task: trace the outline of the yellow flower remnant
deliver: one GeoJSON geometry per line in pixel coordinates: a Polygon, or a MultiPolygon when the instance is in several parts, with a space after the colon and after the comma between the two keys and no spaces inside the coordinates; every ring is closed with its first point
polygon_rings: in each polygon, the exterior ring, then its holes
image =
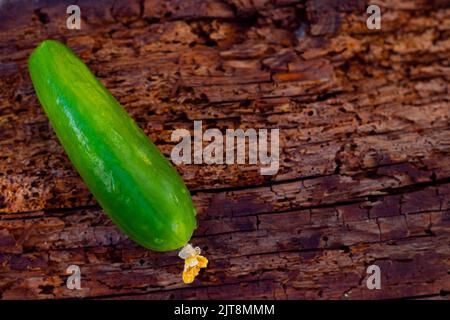
{"type": "Polygon", "coordinates": [[[185,260],[184,270],[182,276],[183,282],[187,284],[192,283],[197,275],[198,275],[201,268],[207,268],[208,260],[204,257],[200,255],[201,251],[199,247],[194,247],[190,244],[185,245],[179,253],[179,257],[185,260]]]}

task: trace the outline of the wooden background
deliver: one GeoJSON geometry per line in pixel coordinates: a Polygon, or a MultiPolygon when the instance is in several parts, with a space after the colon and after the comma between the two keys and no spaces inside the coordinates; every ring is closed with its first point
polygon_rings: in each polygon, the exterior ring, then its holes
{"type": "Polygon", "coordinates": [[[355,0],[168,0],[114,1],[76,1],[82,12],[82,30],[66,30],[66,7],[75,1],[3,1],[0,14],[0,298],[9,299],[73,298],[176,299],[206,298],[347,299],[422,298],[449,299],[450,293],[450,117],[449,93],[450,61],[450,1],[373,0],[382,8],[382,29],[370,31],[366,26],[366,2],[355,0]],[[113,225],[90,194],[62,150],[36,98],[25,63],[33,47],[46,38],[60,39],[73,48],[167,156],[174,145],[169,138],[174,128],[192,129],[194,120],[203,120],[204,128],[280,128],[281,168],[276,176],[261,176],[256,166],[215,166],[187,165],[177,167],[192,193],[198,212],[199,225],[192,242],[202,248],[211,265],[191,286],[181,283],[182,262],[175,253],[153,253],[132,243],[113,225]],[[382,271],[382,290],[366,289],[366,267],[376,263],[382,271]],[[71,263],[81,266],[81,291],[67,289],[65,270],[71,263]]]}

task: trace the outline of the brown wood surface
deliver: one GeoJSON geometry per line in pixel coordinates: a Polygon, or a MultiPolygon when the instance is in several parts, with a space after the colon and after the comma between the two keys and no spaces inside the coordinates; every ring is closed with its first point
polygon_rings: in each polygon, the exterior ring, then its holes
{"type": "Polygon", "coordinates": [[[77,1],[82,13],[82,30],[66,30],[66,8],[69,2],[51,1],[6,2],[0,9],[0,293],[1,299],[82,298],[166,299],[181,298],[371,299],[392,298],[450,298],[450,116],[449,93],[450,63],[450,1],[372,0],[382,8],[382,29],[370,31],[366,26],[366,3],[358,0],[215,0],[77,1]],[[169,138],[175,128],[192,128],[194,120],[202,119],[205,128],[280,128],[281,166],[276,176],[261,176],[256,165],[225,166],[183,165],[177,167],[192,192],[199,214],[199,226],[191,242],[201,247],[211,264],[192,285],[183,285],[180,276],[182,264],[176,252],[156,253],[143,249],[125,237],[103,213],[66,157],[36,98],[27,71],[26,58],[40,41],[49,38],[60,39],[73,48],[167,156],[174,145],[169,138]],[[365,284],[367,266],[379,264],[382,274],[382,290],[368,290],[365,284]],[[81,291],[67,289],[65,270],[71,263],[81,266],[81,291]]]}

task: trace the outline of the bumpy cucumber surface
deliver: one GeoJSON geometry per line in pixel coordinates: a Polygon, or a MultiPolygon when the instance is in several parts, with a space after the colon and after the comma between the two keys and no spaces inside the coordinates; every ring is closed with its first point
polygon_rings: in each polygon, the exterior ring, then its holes
{"type": "Polygon", "coordinates": [[[28,62],[30,75],[37,95],[63,147],[89,189],[102,207],[116,224],[131,238],[142,246],[157,251],[167,251],[179,248],[188,242],[196,226],[195,209],[189,192],[181,178],[174,168],[137,125],[118,102],[96,78],[84,63],[67,47],[61,43],[53,40],[46,40],[39,45],[31,55],[28,62]]]}

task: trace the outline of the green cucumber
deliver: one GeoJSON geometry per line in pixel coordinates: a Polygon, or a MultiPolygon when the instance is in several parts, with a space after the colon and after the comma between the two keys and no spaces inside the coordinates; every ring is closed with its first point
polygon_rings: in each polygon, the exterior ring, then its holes
{"type": "Polygon", "coordinates": [[[118,102],[77,56],[67,47],[61,43],[53,40],[44,40],[32,53],[28,62],[29,70],[34,87],[40,102],[44,109],[57,136],[71,161],[100,205],[118,227],[132,239],[144,247],[157,251],[168,251],[177,249],[187,244],[196,226],[196,212],[189,192],[181,178],[172,165],[148,138],[118,102]]]}

